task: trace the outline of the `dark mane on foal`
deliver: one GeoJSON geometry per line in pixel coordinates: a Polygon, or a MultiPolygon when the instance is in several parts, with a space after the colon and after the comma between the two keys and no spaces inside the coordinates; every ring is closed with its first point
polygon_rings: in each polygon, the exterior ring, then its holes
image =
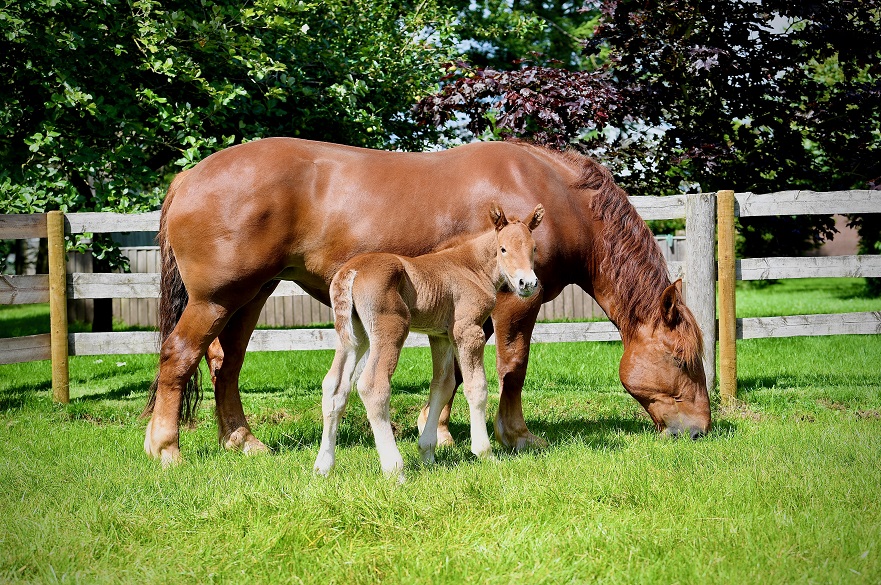
{"type": "MultiPolygon", "coordinates": [[[[598,269],[612,282],[620,311],[615,317],[616,323],[625,339],[634,335],[641,324],[647,323],[657,327],[663,323],[660,298],[663,292],[671,283],[668,275],[666,262],[652,234],[629,200],[626,192],[617,185],[608,169],[589,157],[570,151],[559,155],[567,162],[580,170],[580,175],[574,185],[578,189],[592,191],[589,206],[596,220],[603,223],[603,257],[598,269]]],[[[693,315],[685,306],[680,305],[680,320],[675,329],[677,333],[673,350],[683,361],[688,368],[693,369],[702,357],[702,336],[693,315]]]]}

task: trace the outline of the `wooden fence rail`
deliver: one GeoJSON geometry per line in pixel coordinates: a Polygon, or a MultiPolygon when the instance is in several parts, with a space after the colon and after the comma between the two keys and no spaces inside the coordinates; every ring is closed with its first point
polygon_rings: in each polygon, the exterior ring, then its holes
{"type": "Polygon", "coordinates": [[[831,192],[789,191],[767,194],[739,193],[724,191],[718,192],[719,253],[719,314],[720,394],[724,402],[734,400],[737,394],[736,369],[736,339],[881,333],[881,312],[802,315],[737,319],[734,302],[736,281],[817,277],[881,277],[881,255],[860,255],[825,257],[781,257],[734,260],[733,224],[735,217],[747,217],[781,215],[815,215],[881,213],[881,191],[852,190],[831,192]]]}
{"type": "MultiPolygon", "coordinates": [[[[60,402],[67,402],[68,355],[90,355],[156,353],[159,345],[157,332],[68,333],[59,301],[70,299],[154,299],[158,296],[159,276],[156,272],[120,274],[66,273],[57,253],[50,259],[51,275],[0,276],[0,304],[50,303],[52,333],[0,340],[0,364],[53,358],[53,396],[60,402]]],[[[732,302],[724,317],[734,324],[724,335],[732,356],[736,338],[881,332],[881,312],[734,320],[733,285],[736,279],[795,278],[806,276],[881,276],[881,256],[849,256],[826,258],[764,258],[733,261],[733,238],[729,266],[723,279],[721,262],[719,269],[720,294],[731,295],[732,302]]],[[[713,389],[715,381],[716,323],[716,254],[717,200],[725,200],[724,192],[666,197],[634,197],[630,199],[644,220],[686,219],[685,261],[667,261],[671,279],[682,277],[686,284],[686,299],[703,332],[708,386],[713,389]]],[[[880,197],[871,191],[850,191],[827,193],[791,191],[773,194],[731,193],[732,221],[734,216],[854,213],[881,213],[880,197]]],[[[49,214],[0,216],[0,239],[55,237],[47,226],[62,225],[66,234],[157,231],[160,212],[134,215],[110,213],[75,213],[64,216],[53,211],[49,214]]],[[[336,335],[332,329],[297,329],[293,330],[255,330],[248,348],[254,351],[332,349],[336,335]]],[[[621,339],[615,327],[608,321],[583,323],[538,323],[533,333],[532,342],[611,341],[621,339]]],[[[281,282],[273,297],[306,295],[295,283],[281,282]]],[[[427,337],[412,333],[406,346],[427,346],[427,337]]],[[[734,380],[731,396],[736,394],[736,366],[731,361],[734,380]]]]}

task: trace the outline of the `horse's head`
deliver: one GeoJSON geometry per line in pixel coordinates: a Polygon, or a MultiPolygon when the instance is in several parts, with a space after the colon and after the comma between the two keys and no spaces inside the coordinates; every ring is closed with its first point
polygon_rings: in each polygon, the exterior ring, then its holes
{"type": "Polygon", "coordinates": [[[524,298],[529,297],[534,293],[538,285],[538,279],[534,271],[535,242],[532,236],[532,232],[541,222],[544,215],[544,209],[541,204],[537,205],[528,219],[524,221],[514,220],[508,220],[498,203],[493,202],[490,211],[490,216],[496,229],[497,259],[500,272],[512,291],[524,298]]]}
{"type": "Polygon", "coordinates": [[[627,342],[620,366],[620,378],[627,391],[647,410],[659,431],[675,436],[681,435],[696,438],[708,433],[711,423],[710,409],[702,357],[702,335],[693,316],[682,300],[680,279],[665,289],[658,302],[658,318],[655,323],[642,324],[627,342]]]}

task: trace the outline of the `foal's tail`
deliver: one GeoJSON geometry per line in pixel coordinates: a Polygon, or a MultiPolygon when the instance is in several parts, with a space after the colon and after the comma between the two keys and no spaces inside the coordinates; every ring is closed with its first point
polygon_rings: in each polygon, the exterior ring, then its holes
{"type": "MultiPolygon", "coordinates": [[[[160,335],[160,345],[164,343],[177,325],[188,302],[188,294],[181,277],[175,256],[167,238],[167,213],[171,202],[187,170],[176,175],[170,186],[161,210],[159,231],[157,239],[160,249],[161,262],[160,289],[158,311],[158,323],[160,335]]],[[[195,373],[187,382],[183,390],[181,413],[182,420],[186,423],[192,422],[200,397],[200,375],[198,367],[195,373]]],[[[155,404],[159,378],[158,371],[149,391],[148,401],[141,416],[146,417],[152,414],[155,404]]]]}
{"type": "Polygon", "coordinates": [[[357,271],[350,269],[345,272],[339,272],[332,281],[330,289],[330,295],[334,316],[335,328],[341,342],[346,345],[353,345],[355,336],[352,319],[354,311],[353,290],[353,284],[357,271]]]}

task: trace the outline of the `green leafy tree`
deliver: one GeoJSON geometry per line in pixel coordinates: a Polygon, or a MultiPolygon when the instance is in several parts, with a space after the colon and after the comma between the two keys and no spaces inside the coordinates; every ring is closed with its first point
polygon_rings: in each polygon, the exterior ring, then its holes
{"type": "Polygon", "coordinates": [[[135,0],[26,0],[0,8],[0,71],[6,81],[0,90],[5,108],[0,115],[0,187],[3,191],[0,212],[31,212],[49,209],[141,211],[157,207],[170,175],[218,149],[242,141],[272,135],[285,135],[376,147],[417,148],[436,135],[415,125],[406,114],[411,104],[433,87],[442,63],[451,57],[446,14],[431,2],[353,1],[305,2],[264,0],[248,3],[221,0],[210,2],[135,0]]]}
{"type": "MultiPolygon", "coordinates": [[[[489,126],[497,136],[511,135],[595,153],[617,172],[620,181],[633,193],[670,194],[684,190],[729,188],[760,192],[800,188],[822,190],[862,188],[881,174],[881,42],[878,34],[879,0],[835,0],[828,2],[805,2],[728,0],[710,3],[694,0],[648,3],[638,0],[610,0],[586,3],[584,21],[593,23],[597,8],[602,14],[594,34],[584,44],[585,52],[605,62],[605,75],[562,74],[531,64],[515,76],[491,67],[460,67],[440,93],[421,102],[417,111],[430,124],[442,122],[458,111],[472,116],[471,127],[489,126]],[[561,99],[535,99],[536,79],[540,79],[544,95],[561,99]],[[588,98],[579,104],[574,95],[588,98]]],[[[752,256],[797,254],[832,234],[833,224],[829,217],[746,218],[742,223],[742,254],[752,256]]]]}

